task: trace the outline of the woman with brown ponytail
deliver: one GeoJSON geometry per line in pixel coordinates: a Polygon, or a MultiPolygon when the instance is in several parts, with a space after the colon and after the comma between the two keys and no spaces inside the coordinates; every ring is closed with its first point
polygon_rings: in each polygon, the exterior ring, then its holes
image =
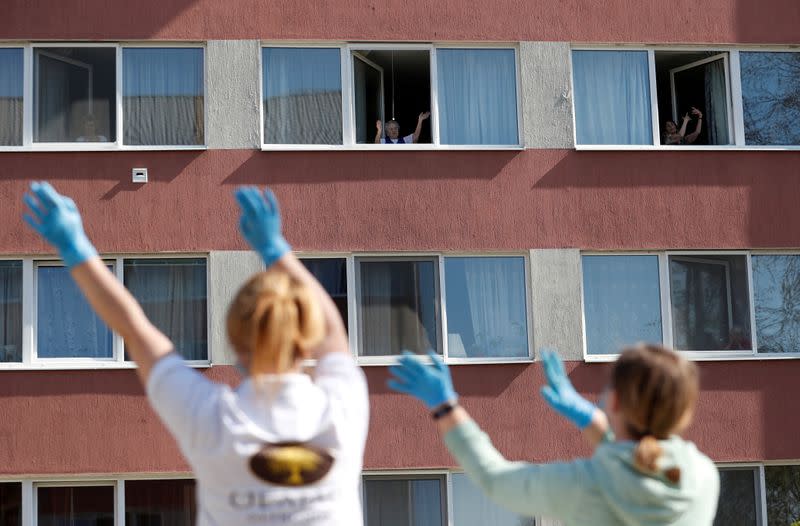
{"type": "Polygon", "coordinates": [[[368,394],[364,377],[349,353],[345,326],[331,297],[295,257],[281,234],[280,216],[274,194],[244,187],[235,194],[241,209],[240,230],[247,241],[261,255],[268,270],[252,277],[239,291],[228,311],[227,332],[246,377],[237,390],[213,382],[185,365],[169,340],[148,320],[138,303],[105,266],[84,232],[76,204],[46,183],[34,183],[24,198],[30,212],[24,220],[57,249],[94,311],[125,340],[126,350],[138,364],[138,372],[150,402],[176,440],[197,477],[198,525],[269,525],[350,526],[362,524],[359,494],[362,459],[368,424],[368,394]],[[300,371],[305,359],[317,359],[313,378],[300,371]]]}
{"type": "Polygon", "coordinates": [[[415,396],[428,406],[450,452],[474,482],[498,504],[522,515],[543,516],[562,520],[568,525],[708,526],[714,522],[719,492],[719,476],[714,464],[691,443],[679,437],[692,420],[699,389],[698,374],[695,366],[674,352],[658,345],[640,345],[623,351],[612,369],[604,412],[576,392],[566,375],[558,355],[549,351],[543,352],[543,362],[548,384],[542,388],[542,395],[551,407],[575,424],[595,449],[591,458],[562,463],[540,465],[507,461],[492,445],[488,437],[458,404],[448,368],[437,355],[432,354],[433,366],[425,365],[410,355],[405,355],[390,370],[394,377],[388,384],[392,389],[415,396]]]}

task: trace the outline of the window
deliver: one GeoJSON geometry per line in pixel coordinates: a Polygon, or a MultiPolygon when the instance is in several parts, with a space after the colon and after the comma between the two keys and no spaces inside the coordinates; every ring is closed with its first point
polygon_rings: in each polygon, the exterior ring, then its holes
{"type": "Polygon", "coordinates": [[[493,502],[463,473],[451,473],[452,493],[453,525],[458,526],[481,526],[485,525],[502,526],[535,526],[536,522],[534,518],[519,516],[512,512],[506,510],[493,502]]]}
{"type": "Polygon", "coordinates": [[[714,521],[714,526],[725,526],[733,524],[744,526],[759,524],[758,518],[760,514],[759,503],[759,475],[758,468],[749,467],[719,468],[720,482],[720,493],[717,514],[714,521]]]}
{"type": "Polygon", "coordinates": [[[674,50],[661,47],[650,47],[643,49],[574,49],[572,55],[576,145],[601,148],[626,146],[643,147],[727,146],[786,147],[800,146],[800,80],[800,52],[727,49],[674,50]]]}
{"type": "Polygon", "coordinates": [[[752,348],[750,329],[749,295],[746,260],[745,256],[669,256],[674,348],[682,350],[748,350],[752,348]]]}
{"type": "Polygon", "coordinates": [[[22,362],[22,357],[22,261],[0,261],[0,362],[22,362]]]}
{"type": "Polygon", "coordinates": [[[520,287],[525,281],[524,259],[519,257],[445,257],[444,262],[449,356],[462,358],[507,357],[528,357],[528,341],[525,287],[520,287]]]}
{"type": "Polygon", "coordinates": [[[431,350],[441,354],[439,342],[439,329],[437,320],[440,307],[438,297],[438,272],[435,258],[378,260],[359,258],[357,262],[357,278],[360,284],[358,297],[360,329],[359,338],[359,356],[383,356],[400,354],[404,350],[420,353],[426,353],[431,350]]]}
{"type": "Polygon", "coordinates": [[[572,53],[575,123],[577,144],[594,145],[638,145],[653,144],[650,105],[650,82],[648,64],[648,55],[646,51],[583,51],[577,50],[572,53]]]}
{"type": "Polygon", "coordinates": [[[800,53],[784,52],[740,52],[740,58],[745,140],[747,144],[760,145],[800,145],[800,53]]]}
{"type": "Polygon", "coordinates": [[[22,145],[23,139],[23,48],[0,48],[0,146],[15,146],[22,145]]]}
{"type": "Polygon", "coordinates": [[[206,260],[201,258],[184,259],[126,259],[124,265],[124,283],[141,305],[148,318],[173,342],[175,349],[185,360],[207,360],[207,291],[206,260]]]}
{"type": "Polygon", "coordinates": [[[22,526],[22,492],[21,483],[17,482],[8,482],[4,483],[0,483],[0,524],[7,526],[22,526]]]}
{"type": "Polygon", "coordinates": [[[204,92],[203,51],[199,48],[123,48],[123,104],[124,144],[133,145],[202,145],[204,141],[204,92]]]}
{"type": "Polygon", "coordinates": [[[123,148],[196,148],[204,145],[204,49],[185,45],[156,47],[131,45],[74,43],[70,44],[37,44],[16,48],[0,48],[0,147],[16,149],[63,150],[101,150],[123,148]],[[24,117],[23,106],[30,112],[30,122],[24,117]]]}
{"type": "Polygon", "coordinates": [[[383,144],[398,150],[411,144],[462,147],[519,147],[517,55],[515,48],[454,48],[417,44],[351,44],[338,47],[264,47],[262,51],[263,147],[280,149],[290,145],[322,146],[339,145],[349,146],[383,144]]]}
{"type": "Polygon", "coordinates": [[[659,286],[659,264],[657,255],[637,255],[599,256],[582,256],[585,326],[587,355],[617,354],[624,346],[640,341],[662,342],[661,300],[659,286]]]}
{"type": "Polygon", "coordinates": [[[37,329],[36,334],[36,353],[38,358],[80,358],[113,359],[112,333],[93,311],[72,279],[66,267],[40,264],[36,270],[37,329]]]}
{"type": "Polygon", "coordinates": [[[191,526],[195,524],[196,513],[195,490],[195,481],[190,479],[180,479],[178,480],[129,480],[124,482],[125,496],[125,524],[129,526],[154,526],[158,525],[181,526],[191,526]]]}
{"type": "Polygon", "coordinates": [[[800,465],[790,465],[786,466],[764,466],[767,515],[769,524],[794,525],[800,521],[800,465]]]}
{"type": "Polygon", "coordinates": [[[322,285],[327,293],[330,295],[337,307],[346,327],[348,327],[347,272],[347,264],[345,258],[304,258],[300,260],[322,285]]]}
{"type": "Polygon", "coordinates": [[[342,94],[340,52],[339,48],[262,48],[262,67],[264,142],[268,144],[320,144],[329,145],[342,144],[342,94]]]}
{"type": "Polygon", "coordinates": [[[442,526],[446,525],[445,479],[444,475],[422,475],[409,477],[363,476],[363,503],[365,526],[442,526]]]}
{"type": "Polygon", "coordinates": [[[587,254],[582,255],[583,279],[583,297],[586,357],[617,354],[621,347],[641,341],[663,343],[678,350],[694,352],[697,357],[727,357],[800,355],[800,254],[734,253],[669,252],[657,254],[587,254]]]}
{"type": "Polygon", "coordinates": [[[64,524],[80,524],[84,526],[114,526],[115,510],[114,485],[103,485],[55,486],[44,485],[36,488],[36,512],[37,526],[60,526],[64,524]]]}

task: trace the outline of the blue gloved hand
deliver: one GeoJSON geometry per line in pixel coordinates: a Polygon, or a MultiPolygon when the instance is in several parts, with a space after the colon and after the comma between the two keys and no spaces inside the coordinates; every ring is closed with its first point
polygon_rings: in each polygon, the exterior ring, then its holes
{"type": "Polygon", "coordinates": [[[389,388],[395,391],[411,395],[423,402],[431,411],[447,402],[455,402],[458,398],[453,388],[451,376],[448,368],[439,355],[432,352],[428,353],[433,361],[433,365],[427,365],[420,362],[412,352],[404,351],[397,364],[390,367],[389,371],[394,376],[388,382],[389,388]]]}
{"type": "Polygon", "coordinates": [[[271,190],[267,189],[263,192],[255,187],[241,187],[236,191],[235,196],[242,212],[240,220],[240,231],[252,248],[260,254],[267,268],[271,266],[286,253],[290,251],[290,247],[282,235],[280,213],[277,201],[271,190]]]}
{"type": "Polygon", "coordinates": [[[28,208],[29,213],[24,214],[24,220],[38,233],[57,249],[67,268],[71,268],[82,263],[98,253],[84,232],[79,212],[73,200],[68,197],[58,194],[48,182],[34,182],[29,186],[35,198],[27,192],[23,198],[28,208]]]}
{"type": "Polygon", "coordinates": [[[564,370],[562,362],[558,354],[553,351],[545,349],[542,354],[544,369],[549,385],[541,387],[541,394],[553,409],[576,425],[579,429],[583,429],[591,422],[596,406],[578,394],[572,385],[564,370]]]}

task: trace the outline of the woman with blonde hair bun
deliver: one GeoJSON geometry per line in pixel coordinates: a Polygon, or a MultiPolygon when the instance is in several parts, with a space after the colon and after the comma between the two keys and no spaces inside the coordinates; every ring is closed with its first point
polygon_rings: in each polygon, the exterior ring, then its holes
{"type": "Polygon", "coordinates": [[[719,475],[712,461],[680,436],[692,420],[699,391],[698,373],[695,365],[674,352],[659,345],[641,345],[624,350],[612,368],[609,385],[604,396],[608,400],[603,411],[579,395],[567,377],[560,359],[553,351],[543,351],[543,364],[548,383],[540,392],[551,407],[578,427],[595,450],[591,458],[551,464],[533,464],[507,461],[492,445],[488,437],[458,404],[448,369],[439,356],[432,353],[433,366],[427,365],[406,354],[391,369],[390,388],[417,397],[430,409],[449,450],[471,479],[491,498],[503,507],[525,516],[544,516],[564,521],[566,525],[710,526],[714,521],[719,493],[719,475]]]}
{"type": "Polygon", "coordinates": [[[125,340],[125,348],[138,365],[137,371],[151,404],[178,443],[197,479],[198,525],[267,525],[356,526],[361,524],[360,479],[368,422],[368,394],[364,376],[350,354],[344,324],[332,299],[295,256],[281,233],[279,209],[273,193],[252,187],[239,189],[235,195],[241,209],[240,228],[242,235],[261,256],[268,270],[252,276],[238,292],[227,314],[228,335],[245,378],[236,390],[214,383],[187,365],[173,350],[173,343],[148,320],[139,304],[106,267],[85,234],[75,202],[57,193],[48,183],[33,183],[24,198],[29,211],[24,220],[57,249],[70,273],[97,314],[125,340]],[[300,371],[305,359],[317,359],[313,377],[300,371]]]}

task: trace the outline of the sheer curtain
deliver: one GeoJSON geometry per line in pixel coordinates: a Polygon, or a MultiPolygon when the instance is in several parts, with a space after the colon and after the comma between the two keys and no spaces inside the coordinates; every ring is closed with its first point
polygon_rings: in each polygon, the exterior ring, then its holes
{"type": "Polygon", "coordinates": [[[672,259],[670,263],[674,336],[675,348],[682,350],[721,350],[727,345],[730,327],[729,286],[728,280],[729,272],[724,264],[683,261],[672,259]]]}
{"type": "Polygon", "coordinates": [[[196,517],[195,480],[127,480],[125,484],[125,526],[194,526],[196,517]]]}
{"type": "Polygon", "coordinates": [[[516,68],[514,51],[509,49],[437,49],[438,95],[440,130],[440,140],[441,144],[470,145],[515,145],[519,143],[517,116],[516,68]]]}
{"type": "Polygon", "coordinates": [[[453,513],[453,525],[458,526],[535,526],[535,519],[531,517],[521,517],[512,512],[506,510],[493,502],[463,473],[454,473],[451,477],[452,483],[453,513]]]}
{"type": "Polygon", "coordinates": [[[528,355],[524,259],[516,257],[490,257],[480,258],[446,257],[445,270],[448,324],[448,355],[455,357],[523,357],[528,355]]]}
{"type": "Polygon", "coordinates": [[[64,142],[73,140],[70,125],[71,106],[70,79],[70,69],[76,67],[64,62],[50,57],[37,50],[35,54],[35,66],[37,74],[35,76],[35,86],[36,100],[34,106],[36,128],[34,140],[44,142],[64,142]]]}
{"type": "Polygon", "coordinates": [[[342,144],[342,103],[340,50],[335,48],[264,48],[262,54],[264,121],[264,141],[268,144],[342,144]]]}
{"type": "Polygon", "coordinates": [[[429,261],[377,262],[360,262],[360,324],[361,329],[360,354],[364,356],[381,356],[398,354],[403,350],[422,352],[438,348],[437,334],[434,263],[429,261]]]}
{"type": "Polygon", "coordinates": [[[23,50],[19,48],[0,49],[0,146],[17,145],[22,145],[23,103],[23,50]]]}
{"type": "Polygon", "coordinates": [[[364,508],[365,526],[443,526],[443,512],[442,485],[441,479],[367,479],[363,481],[364,487],[364,508]]]}
{"type": "Polygon", "coordinates": [[[205,259],[172,260],[158,259],[131,259],[124,262],[124,281],[126,286],[140,303],[149,319],[173,342],[176,351],[188,360],[204,360],[208,359],[207,348],[207,284],[205,259]]]}
{"type": "Polygon", "coordinates": [[[62,526],[66,525],[95,526],[114,526],[114,486],[104,486],[46,487],[40,487],[36,489],[37,512],[37,526],[62,526]]]}
{"type": "Polygon", "coordinates": [[[198,145],[204,143],[204,116],[203,107],[204,95],[203,50],[199,48],[124,48],[123,53],[123,90],[124,140],[127,145],[198,145]]]}
{"type": "Polygon", "coordinates": [[[709,144],[716,145],[729,144],[728,107],[725,70],[723,59],[708,63],[705,67],[705,95],[707,107],[707,114],[706,118],[708,130],[709,144]]]}
{"type": "Polygon", "coordinates": [[[0,362],[19,362],[22,358],[22,264],[18,261],[0,261],[0,362]]]}
{"type": "Polygon", "coordinates": [[[113,354],[111,332],[94,312],[86,301],[65,267],[38,267],[37,272],[37,357],[42,358],[111,358],[113,354]]]}
{"type": "MultiPolygon", "coordinates": [[[[653,144],[651,117],[648,56],[646,51],[573,51],[572,55],[576,132],[577,144],[617,144],[621,145],[644,144],[653,144]]],[[[536,123],[536,125],[547,125],[547,123],[536,123]]]]}

